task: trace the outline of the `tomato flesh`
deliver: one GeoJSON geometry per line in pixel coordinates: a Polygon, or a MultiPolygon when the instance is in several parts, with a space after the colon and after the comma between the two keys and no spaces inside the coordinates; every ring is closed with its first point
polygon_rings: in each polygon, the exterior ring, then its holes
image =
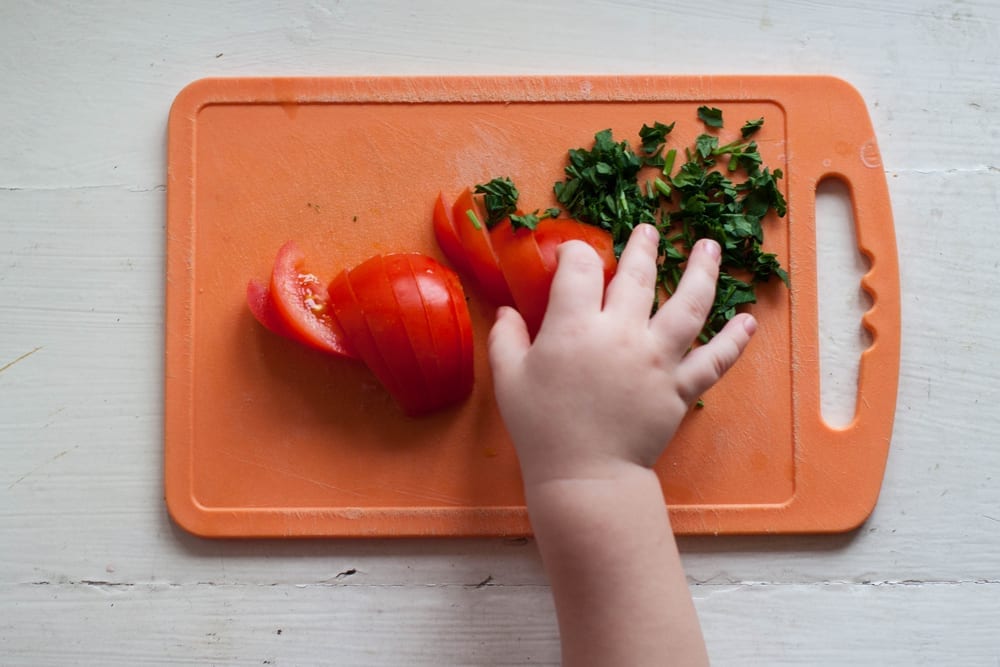
{"type": "Polygon", "coordinates": [[[467,188],[459,196],[453,206],[453,219],[459,240],[464,248],[469,265],[468,271],[475,279],[478,286],[489,301],[496,305],[513,305],[514,301],[492,245],[490,234],[486,227],[486,219],[475,201],[471,189],[467,188]],[[479,228],[469,215],[470,211],[477,217],[479,228]]]}
{"type": "Polygon", "coordinates": [[[548,218],[539,222],[534,230],[521,229],[513,230],[508,223],[502,223],[493,229],[493,243],[516,305],[533,337],[539,330],[547,307],[551,285],[557,266],[557,247],[568,240],[582,240],[595,249],[602,261],[605,288],[609,282],[617,266],[611,234],[594,226],[569,219],[548,218]]]}
{"type": "Polygon", "coordinates": [[[252,278],[248,283],[246,293],[247,303],[250,310],[259,323],[272,332],[284,337],[295,339],[295,337],[287,326],[284,320],[276,310],[269,288],[268,284],[252,278]]]}
{"type": "Polygon", "coordinates": [[[472,389],[472,363],[471,322],[460,285],[450,270],[428,257],[410,253],[374,257],[339,275],[329,286],[330,300],[337,318],[367,364],[407,415],[416,416],[446,407],[465,398],[472,389]],[[464,319],[456,316],[456,312],[464,314],[464,319]]]}
{"type": "Polygon", "coordinates": [[[553,218],[541,221],[535,230],[534,235],[546,269],[554,274],[557,263],[556,251],[559,245],[570,240],[582,240],[595,249],[602,262],[605,282],[607,286],[617,267],[612,237],[610,233],[593,225],[583,223],[570,219],[553,218]]]}
{"type": "Polygon", "coordinates": [[[357,356],[344,331],[329,307],[327,291],[318,278],[304,269],[304,255],[294,241],[288,241],[279,250],[273,269],[269,290],[275,313],[280,317],[291,336],[297,340],[316,349],[339,356],[350,357],[357,356]]]}
{"type": "Polygon", "coordinates": [[[554,272],[547,269],[533,231],[525,228],[513,230],[508,220],[492,229],[493,242],[516,307],[522,316],[532,337],[538,332],[547,306],[549,290],[554,272]]]}
{"type": "MultiPolygon", "coordinates": [[[[347,272],[347,278],[364,317],[376,347],[396,386],[394,397],[407,414],[419,414],[426,411],[428,388],[404,321],[404,315],[396,299],[395,291],[386,273],[386,268],[382,256],[375,256],[347,272]]],[[[409,311],[423,318],[422,305],[417,301],[409,311]]]]}
{"type": "Polygon", "coordinates": [[[436,240],[441,251],[456,270],[465,275],[472,275],[471,265],[465,249],[458,235],[453,217],[452,207],[445,200],[443,194],[439,193],[433,209],[433,226],[436,240]]]}
{"type": "Polygon", "coordinates": [[[361,359],[392,396],[396,397],[402,390],[380,351],[366,319],[365,314],[352,289],[348,276],[348,270],[343,270],[329,285],[330,302],[334,312],[361,359]]]}
{"type": "Polygon", "coordinates": [[[427,376],[428,384],[437,401],[443,405],[461,401],[471,392],[473,385],[473,353],[471,320],[463,290],[456,274],[428,257],[410,253],[407,257],[409,276],[420,296],[431,345],[430,353],[434,355],[436,363],[435,374],[427,376]]]}

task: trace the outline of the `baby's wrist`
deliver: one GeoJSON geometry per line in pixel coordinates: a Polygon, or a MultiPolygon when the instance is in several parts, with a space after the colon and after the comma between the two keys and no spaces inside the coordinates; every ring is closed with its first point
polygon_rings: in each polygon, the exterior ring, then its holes
{"type": "Polygon", "coordinates": [[[637,462],[619,458],[609,458],[595,461],[575,461],[569,464],[541,465],[528,468],[523,471],[524,484],[526,493],[543,488],[563,488],[570,492],[576,489],[584,489],[590,484],[605,486],[619,484],[626,485],[654,481],[659,484],[658,477],[652,469],[637,462]]]}
{"type": "Polygon", "coordinates": [[[636,464],[627,464],[602,476],[550,478],[526,485],[525,494],[530,518],[537,535],[541,532],[548,534],[575,526],[605,525],[611,516],[621,520],[631,519],[638,513],[661,512],[663,520],[668,521],[665,502],[660,481],[653,470],[636,464]]]}

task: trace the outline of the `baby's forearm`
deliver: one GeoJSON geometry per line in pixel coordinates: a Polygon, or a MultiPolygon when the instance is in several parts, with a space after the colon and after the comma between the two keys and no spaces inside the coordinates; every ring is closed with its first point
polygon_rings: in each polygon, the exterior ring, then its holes
{"type": "Polygon", "coordinates": [[[700,627],[687,586],[658,478],[651,470],[637,465],[618,466],[606,476],[587,479],[553,480],[526,487],[528,506],[535,535],[553,590],[561,634],[564,665],[705,665],[708,661],[700,627]]]}

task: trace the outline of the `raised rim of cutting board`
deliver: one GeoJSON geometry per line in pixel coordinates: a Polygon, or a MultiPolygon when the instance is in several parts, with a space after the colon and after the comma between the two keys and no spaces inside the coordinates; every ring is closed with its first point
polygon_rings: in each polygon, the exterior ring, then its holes
{"type": "Polygon", "coordinates": [[[792,290],[791,326],[797,342],[793,347],[795,492],[785,503],[670,507],[674,530],[680,534],[738,534],[839,532],[856,528],[871,513],[878,497],[889,448],[898,386],[900,330],[898,261],[887,186],[872,126],[860,93],[844,80],[826,76],[630,76],[563,76],[337,77],[200,79],[184,88],[173,103],[168,124],[167,258],[165,401],[165,498],[172,518],[189,532],[208,537],[519,535],[531,532],[524,507],[376,508],[347,511],[335,508],[205,507],[195,497],[192,486],[191,387],[194,375],[192,350],[194,289],[192,285],[195,127],[200,110],[208,105],[249,103],[286,105],[365,102],[448,102],[683,101],[719,104],[751,100],[771,101],[785,110],[788,161],[787,189],[804,194],[789,201],[792,290]],[[847,184],[853,200],[858,247],[871,264],[861,283],[874,303],[862,319],[873,340],[860,359],[856,417],[844,428],[830,428],[821,417],[819,386],[817,288],[815,272],[798,270],[795,258],[815,251],[815,192],[818,182],[832,176],[847,184]],[[836,139],[845,150],[830,151],[829,136],[817,134],[813,118],[837,118],[836,139]],[[482,518],[456,523],[455,516],[482,518]]]}

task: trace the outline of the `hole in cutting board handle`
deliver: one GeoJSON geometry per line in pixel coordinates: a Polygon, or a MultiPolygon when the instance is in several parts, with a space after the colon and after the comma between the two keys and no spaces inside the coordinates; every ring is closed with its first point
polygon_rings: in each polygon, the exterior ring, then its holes
{"type": "Polygon", "coordinates": [[[871,297],[861,286],[861,279],[870,267],[870,262],[858,249],[853,202],[849,186],[838,177],[828,176],[819,181],[816,192],[816,222],[821,414],[824,421],[833,428],[847,427],[856,415],[860,356],[872,343],[871,333],[861,324],[862,315],[873,306],[871,297]]]}

